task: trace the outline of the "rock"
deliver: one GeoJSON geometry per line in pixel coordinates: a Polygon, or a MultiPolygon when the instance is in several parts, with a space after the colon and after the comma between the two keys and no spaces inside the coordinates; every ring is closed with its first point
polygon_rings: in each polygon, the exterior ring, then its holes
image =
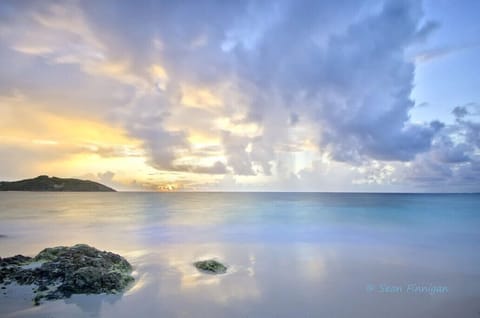
{"type": "Polygon", "coordinates": [[[54,299],[67,298],[74,294],[83,294],[118,293],[125,289],[128,284],[134,280],[131,275],[132,267],[123,257],[113,253],[99,250],[84,244],[78,244],[71,247],[61,247],[46,248],[33,258],[20,255],[12,257],[0,259],[0,281],[6,285],[12,282],[22,285],[32,284],[38,287],[35,291],[36,295],[33,300],[35,305],[39,305],[42,299],[54,299]]]}
{"type": "Polygon", "coordinates": [[[224,265],[215,260],[211,259],[212,260],[207,260],[199,261],[195,262],[194,265],[199,270],[213,274],[222,274],[226,272],[228,267],[224,265]]]}
{"type": "Polygon", "coordinates": [[[16,256],[0,259],[0,267],[5,267],[11,265],[23,265],[31,261],[32,259],[33,258],[21,255],[16,255],[16,256]]]}
{"type": "Polygon", "coordinates": [[[33,299],[34,304],[35,306],[39,306],[40,305],[40,301],[42,297],[41,298],[41,294],[37,294],[33,299]]]}

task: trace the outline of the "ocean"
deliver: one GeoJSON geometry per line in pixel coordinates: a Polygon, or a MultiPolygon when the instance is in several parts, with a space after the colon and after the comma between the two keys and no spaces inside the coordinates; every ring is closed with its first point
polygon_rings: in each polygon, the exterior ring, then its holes
{"type": "Polygon", "coordinates": [[[32,305],[30,288],[22,287],[0,290],[0,317],[279,317],[480,317],[480,194],[392,194],[336,193],[72,193],[4,192],[0,194],[0,257],[20,254],[33,256],[46,247],[83,243],[124,256],[134,267],[135,282],[121,295],[75,295],[65,300],[47,301],[39,306],[32,305]],[[192,262],[212,257],[228,265],[227,274],[211,275],[198,272],[192,262]]]}

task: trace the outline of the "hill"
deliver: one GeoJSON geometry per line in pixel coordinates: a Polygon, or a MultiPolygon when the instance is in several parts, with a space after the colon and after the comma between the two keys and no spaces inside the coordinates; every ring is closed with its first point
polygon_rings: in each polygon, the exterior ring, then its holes
{"type": "Polygon", "coordinates": [[[47,191],[66,192],[70,191],[93,192],[115,192],[116,190],[99,183],[88,180],[83,180],[71,178],[61,178],[42,175],[35,178],[9,182],[5,181],[0,182],[0,191],[47,191]]]}

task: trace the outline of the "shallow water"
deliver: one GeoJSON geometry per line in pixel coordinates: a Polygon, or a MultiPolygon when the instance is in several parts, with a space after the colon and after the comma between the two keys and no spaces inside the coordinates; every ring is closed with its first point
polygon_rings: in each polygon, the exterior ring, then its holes
{"type": "Polygon", "coordinates": [[[480,195],[374,194],[256,193],[42,193],[10,192],[0,194],[0,256],[4,257],[16,254],[34,255],[46,246],[69,245],[84,243],[125,256],[135,268],[136,282],[123,295],[76,295],[69,299],[43,303],[39,308],[32,306],[29,287],[0,289],[0,317],[328,317],[480,317],[480,195]],[[228,274],[215,276],[198,272],[192,265],[194,261],[212,257],[229,265],[228,274]]]}

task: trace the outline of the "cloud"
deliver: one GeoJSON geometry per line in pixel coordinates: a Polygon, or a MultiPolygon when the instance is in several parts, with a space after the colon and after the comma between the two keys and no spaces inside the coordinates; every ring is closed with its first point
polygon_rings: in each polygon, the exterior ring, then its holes
{"type": "Polygon", "coordinates": [[[470,115],[477,116],[475,115],[480,115],[480,104],[473,102],[471,102],[464,105],[458,106],[457,106],[452,110],[452,114],[458,119],[459,118],[463,118],[470,115]]]}
{"type": "Polygon", "coordinates": [[[207,174],[225,174],[228,172],[225,164],[219,161],[216,161],[213,165],[209,166],[191,165],[176,165],[171,168],[176,171],[183,171],[196,173],[207,174]]]}
{"type": "Polygon", "coordinates": [[[472,151],[472,147],[465,143],[461,143],[455,144],[448,135],[439,137],[437,142],[434,143],[432,151],[432,155],[438,162],[445,163],[460,163],[469,161],[470,159],[469,153],[472,151]]]}
{"type": "MultiPolygon", "coordinates": [[[[317,15],[319,11],[326,15],[330,14],[333,7],[328,4],[320,5],[322,10],[312,10],[316,15],[308,15],[303,4],[288,2],[283,9],[278,9],[272,22],[267,23],[268,27],[260,28],[253,42],[244,43],[249,39],[237,39],[231,50],[235,55],[240,70],[241,80],[251,98],[246,121],[259,122],[263,127],[263,134],[278,137],[268,141],[267,145],[278,143],[285,136],[279,123],[291,121],[290,113],[282,111],[282,107],[295,109],[297,118],[299,112],[318,123],[318,138],[321,151],[327,152],[336,160],[353,162],[371,159],[412,161],[416,154],[427,151],[436,131],[430,124],[422,125],[410,123],[408,114],[413,105],[410,95],[413,84],[414,65],[404,58],[404,50],[434,29],[433,24],[421,25],[421,9],[417,2],[388,2],[376,13],[370,13],[352,24],[338,28],[340,33],[333,32],[319,43],[312,39],[314,32],[330,24],[335,25],[328,17],[324,20],[317,15]],[[294,19],[301,15],[302,19],[294,19]]],[[[243,167],[247,167],[246,156],[242,155],[243,167]]],[[[351,9],[347,4],[344,9],[347,13],[351,9]]],[[[246,22],[253,18],[246,16],[246,22]]]]}
{"type": "Polygon", "coordinates": [[[480,124],[479,122],[467,121],[459,121],[461,128],[463,128],[465,134],[465,138],[468,143],[472,145],[474,145],[478,148],[480,148],[480,124]]]}
{"type": "Polygon", "coordinates": [[[456,106],[452,111],[452,112],[457,118],[461,118],[464,117],[469,114],[469,113],[466,107],[464,106],[456,106]]]}
{"type": "MultiPolygon", "coordinates": [[[[403,180],[404,183],[411,183],[431,191],[464,191],[471,192],[480,191],[480,187],[478,182],[479,172],[480,124],[475,121],[466,119],[470,114],[464,106],[456,106],[452,112],[456,116],[456,121],[452,124],[444,125],[433,140],[431,150],[418,156],[415,160],[403,166],[399,167],[398,173],[398,179],[403,180]]],[[[470,103],[466,105],[469,107],[477,105],[470,103]]]]}
{"type": "MultiPolygon", "coordinates": [[[[138,143],[135,147],[114,143],[80,143],[85,149],[105,159],[124,157],[134,160],[145,157],[146,164],[156,171],[170,173],[173,177],[160,184],[162,189],[187,187],[200,183],[193,175],[234,176],[246,179],[250,178],[289,187],[303,183],[320,185],[306,174],[334,179],[337,174],[342,183],[375,184],[404,180],[420,182],[437,178],[453,178],[469,167],[474,170],[480,129],[472,117],[475,107],[463,105],[454,109],[455,125],[446,125],[437,121],[420,123],[410,120],[410,113],[416,102],[411,98],[416,65],[406,54],[413,46],[426,41],[439,26],[437,21],[426,21],[419,1],[300,1],[284,0],[273,2],[238,1],[198,1],[194,2],[134,1],[107,1],[85,1],[67,2],[4,1],[0,5],[0,94],[6,96],[19,92],[32,102],[30,108],[68,117],[86,118],[108,124],[138,143]]],[[[137,180],[139,184],[157,187],[154,181],[137,180]]],[[[115,180],[122,175],[115,169],[115,180]]],[[[51,135],[39,139],[52,140],[51,135]]]]}
{"type": "Polygon", "coordinates": [[[235,136],[228,132],[224,132],[222,140],[224,145],[227,158],[228,165],[232,167],[235,173],[239,175],[255,175],[252,165],[249,152],[247,152],[247,147],[251,140],[247,137],[243,137],[235,136]]]}
{"type": "Polygon", "coordinates": [[[480,44],[479,41],[475,43],[470,43],[459,45],[453,45],[434,48],[420,52],[415,55],[415,61],[421,63],[429,62],[436,59],[442,58],[455,53],[460,52],[471,49],[477,48],[480,44]]]}
{"type": "Polygon", "coordinates": [[[412,160],[416,154],[429,150],[435,130],[431,125],[422,125],[410,123],[408,113],[414,104],[410,97],[413,82],[414,66],[404,58],[403,53],[406,47],[416,42],[421,14],[420,9],[416,4],[407,2],[387,2],[379,13],[351,26],[345,35],[332,38],[327,49],[324,68],[327,75],[323,82],[331,92],[320,97],[321,106],[316,108],[323,133],[321,145],[331,149],[332,157],[339,160],[356,161],[365,156],[376,159],[387,160],[412,160]]]}
{"type": "Polygon", "coordinates": [[[110,183],[111,183],[113,178],[115,175],[116,174],[110,171],[105,171],[107,172],[99,173],[97,174],[98,178],[100,181],[100,182],[109,184],[110,183]]]}

